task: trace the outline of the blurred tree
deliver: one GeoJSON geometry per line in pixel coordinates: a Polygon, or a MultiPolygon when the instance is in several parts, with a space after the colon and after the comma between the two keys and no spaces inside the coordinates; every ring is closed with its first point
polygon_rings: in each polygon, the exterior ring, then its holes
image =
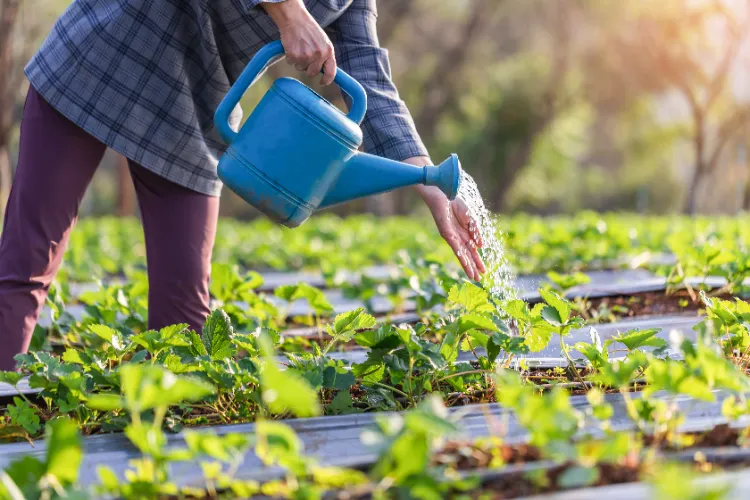
{"type": "Polygon", "coordinates": [[[16,93],[19,85],[18,64],[13,46],[13,36],[16,24],[19,18],[20,0],[0,0],[0,212],[4,213],[4,208],[9,194],[12,176],[10,157],[10,149],[11,133],[14,121],[13,114],[16,93]]]}
{"type": "Polygon", "coordinates": [[[36,0],[32,2],[17,0],[0,0],[0,213],[4,213],[5,206],[12,182],[11,147],[17,136],[17,128],[20,123],[27,84],[23,71],[24,67],[36,48],[42,36],[50,26],[50,21],[55,13],[69,4],[69,0],[36,0]]]}
{"type": "Polygon", "coordinates": [[[738,101],[732,90],[731,73],[737,69],[738,57],[750,30],[750,1],[730,2],[723,0],[706,0],[702,2],[675,0],[657,2],[639,0],[621,3],[625,11],[612,26],[613,31],[611,51],[619,57],[619,76],[631,87],[639,87],[654,92],[674,91],[681,95],[689,110],[692,125],[691,138],[694,165],[683,209],[692,214],[696,212],[699,189],[704,181],[716,168],[728,143],[750,120],[750,104],[738,101]]]}
{"type": "MultiPolygon", "coordinates": [[[[721,12],[720,7],[746,5],[750,0],[631,0],[624,2],[602,2],[598,0],[378,0],[380,43],[389,50],[398,90],[409,106],[432,156],[437,160],[458,151],[466,170],[476,178],[489,206],[495,210],[526,209],[544,213],[585,208],[671,210],[680,206],[685,183],[714,190],[712,173],[727,160],[726,152],[746,114],[731,92],[729,74],[736,68],[745,20],[738,9],[721,12]],[[697,127],[693,110],[668,123],[660,120],[665,96],[675,96],[689,107],[692,94],[700,117],[697,127]],[[702,147],[694,177],[688,171],[687,182],[678,182],[681,171],[675,168],[687,150],[694,151],[702,147]],[[710,88],[719,89],[717,97],[710,98],[710,88]]],[[[0,0],[0,21],[11,17],[7,6],[20,5],[12,30],[0,27],[0,151],[4,139],[13,152],[23,103],[23,66],[55,17],[71,0],[0,0]],[[3,136],[2,120],[10,110],[11,124],[3,136]]],[[[130,212],[134,202],[122,188],[132,186],[125,167],[111,154],[93,180],[90,213],[130,212]]],[[[343,215],[364,209],[382,215],[407,212],[419,205],[407,189],[333,209],[343,215]]],[[[312,83],[284,63],[271,68],[261,84],[254,86],[242,102],[248,113],[273,77],[287,75],[312,83]]],[[[252,218],[257,212],[226,192],[221,214],[252,218]]],[[[339,106],[344,106],[337,88],[314,88],[339,106]]],[[[688,200],[684,204],[693,211],[697,202],[688,200]]],[[[9,185],[0,174],[0,188],[9,185]]]]}
{"type": "Polygon", "coordinates": [[[484,41],[473,52],[472,64],[463,66],[464,81],[444,103],[445,107],[438,120],[428,114],[426,122],[433,120],[439,149],[443,154],[448,147],[461,152],[464,163],[477,181],[490,208],[500,210],[506,206],[507,196],[519,175],[529,164],[536,143],[554,121],[581,98],[580,60],[583,38],[577,35],[585,2],[578,0],[550,2],[532,0],[523,4],[490,3],[497,9],[494,16],[480,15],[487,25],[484,41]]]}

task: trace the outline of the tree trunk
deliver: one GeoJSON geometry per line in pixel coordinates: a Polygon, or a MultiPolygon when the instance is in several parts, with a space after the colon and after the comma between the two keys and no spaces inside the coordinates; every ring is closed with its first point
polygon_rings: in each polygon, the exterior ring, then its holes
{"type": "Polygon", "coordinates": [[[690,215],[694,215],[697,211],[697,203],[698,191],[706,170],[705,159],[705,140],[703,115],[700,109],[694,105],[693,112],[694,125],[695,129],[693,141],[695,160],[695,166],[688,190],[685,205],[685,212],[690,215]]]}
{"type": "Polygon", "coordinates": [[[135,195],[129,170],[127,158],[121,155],[117,154],[116,164],[117,180],[117,203],[116,212],[119,217],[123,217],[135,215],[135,195]]]}
{"type": "Polygon", "coordinates": [[[13,29],[18,17],[20,0],[0,0],[0,215],[4,214],[12,177],[10,161],[10,140],[14,102],[14,98],[11,78],[13,61],[12,38],[13,29]]]}
{"type": "Polygon", "coordinates": [[[12,182],[12,177],[9,146],[5,145],[0,145],[0,216],[4,215],[5,209],[8,199],[12,182]]]}
{"type": "Polygon", "coordinates": [[[698,199],[699,189],[705,176],[704,167],[701,161],[697,163],[688,189],[685,206],[685,212],[690,215],[695,215],[698,210],[698,199]]]}

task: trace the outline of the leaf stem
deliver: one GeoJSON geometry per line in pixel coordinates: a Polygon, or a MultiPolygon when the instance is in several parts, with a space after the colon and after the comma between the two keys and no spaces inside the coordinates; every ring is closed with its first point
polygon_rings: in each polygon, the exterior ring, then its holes
{"type": "Polygon", "coordinates": [[[388,389],[406,398],[410,398],[410,396],[406,393],[392,386],[378,382],[370,382],[368,383],[382,388],[388,389]]]}
{"type": "Polygon", "coordinates": [[[477,369],[468,371],[454,373],[441,378],[437,380],[438,383],[454,377],[465,375],[474,374],[483,374],[492,373],[492,370],[477,369]]]}
{"type": "Polygon", "coordinates": [[[577,369],[574,362],[567,351],[566,346],[563,339],[562,331],[559,336],[560,340],[560,345],[561,351],[567,360],[570,368],[576,377],[581,383],[585,385],[585,381],[580,374],[577,369]]]}

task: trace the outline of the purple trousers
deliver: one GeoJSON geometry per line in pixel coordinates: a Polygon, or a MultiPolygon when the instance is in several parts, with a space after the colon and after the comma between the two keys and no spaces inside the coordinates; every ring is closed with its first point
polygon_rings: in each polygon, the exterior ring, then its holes
{"type": "MultiPolygon", "coordinates": [[[[105,146],[52,108],[34,89],[29,88],[21,126],[19,159],[6,210],[0,243],[0,370],[15,370],[15,354],[26,352],[51,282],[59,269],[70,233],[77,219],[79,205],[105,150],[105,146]]],[[[211,256],[219,210],[219,198],[198,193],[168,181],[131,161],[129,165],[141,212],[146,244],[149,285],[149,328],[157,329],[174,323],[187,323],[199,332],[209,311],[208,286],[211,256]]]]}

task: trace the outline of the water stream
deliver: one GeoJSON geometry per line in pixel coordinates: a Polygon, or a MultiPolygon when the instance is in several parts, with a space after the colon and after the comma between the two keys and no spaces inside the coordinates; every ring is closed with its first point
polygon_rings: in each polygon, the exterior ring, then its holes
{"type": "Polygon", "coordinates": [[[473,178],[461,169],[458,195],[466,204],[472,217],[476,223],[476,229],[479,233],[483,242],[483,247],[480,252],[485,264],[487,272],[481,281],[485,288],[496,298],[502,300],[512,300],[518,297],[515,285],[515,279],[506,257],[504,245],[502,241],[502,234],[496,225],[496,220],[485,206],[477,185],[473,178]]]}

